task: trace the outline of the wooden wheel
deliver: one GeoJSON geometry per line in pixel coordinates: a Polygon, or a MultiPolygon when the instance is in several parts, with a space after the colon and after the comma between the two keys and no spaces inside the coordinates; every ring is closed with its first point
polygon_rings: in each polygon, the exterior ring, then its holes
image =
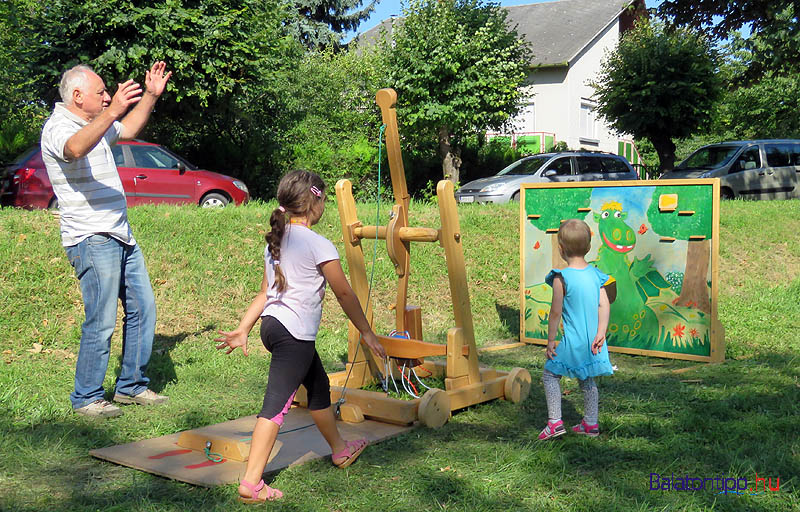
{"type": "Polygon", "coordinates": [[[443,426],[448,420],[450,416],[450,397],[444,390],[438,389],[430,389],[422,396],[418,410],[418,417],[421,423],[426,426],[432,428],[437,428],[443,426]]]}
{"type": "Polygon", "coordinates": [[[520,403],[528,396],[531,386],[531,377],[529,372],[523,368],[514,368],[507,376],[504,386],[504,395],[505,399],[514,403],[520,403]]]}

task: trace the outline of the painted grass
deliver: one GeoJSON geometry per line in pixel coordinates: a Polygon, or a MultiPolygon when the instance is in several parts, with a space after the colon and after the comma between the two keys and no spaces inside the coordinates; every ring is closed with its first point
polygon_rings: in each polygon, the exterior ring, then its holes
{"type": "MultiPolygon", "coordinates": [[[[601,438],[592,440],[570,436],[542,445],[535,440],[547,416],[538,377],[544,361],[542,347],[529,347],[481,355],[482,363],[499,368],[526,367],[535,376],[531,396],[519,406],[502,401],[466,409],[439,430],[420,429],[372,447],[348,470],[335,469],[325,460],[274,474],[272,484],[287,492],[286,499],[271,510],[467,510],[800,510],[800,440],[800,218],[800,201],[724,202],[722,208],[720,316],[728,334],[727,361],[721,365],[702,365],[612,354],[618,373],[601,381],[601,438]],[[752,496],[649,490],[649,474],[748,477],[780,477],[780,490],[752,496]],[[688,367],[692,370],[677,375],[670,370],[688,367]]],[[[169,406],[151,409],[127,407],[122,418],[97,422],[70,414],[69,401],[82,318],[79,289],[59,243],[57,221],[47,213],[0,209],[0,463],[0,510],[239,510],[234,485],[212,489],[197,488],[90,458],[90,449],[157,436],[252,414],[260,407],[268,362],[254,329],[250,357],[223,355],[212,349],[215,330],[232,328],[260,282],[264,231],[272,204],[254,203],[245,207],[211,211],[180,207],[141,207],[130,210],[131,223],[145,254],[159,310],[155,352],[149,369],[153,388],[172,397],[169,406]]],[[[463,205],[460,210],[477,337],[481,346],[516,341],[519,328],[518,213],[514,206],[463,205]]],[[[442,249],[434,244],[415,244],[412,249],[412,279],[408,302],[422,306],[425,338],[442,341],[452,321],[442,249]]],[[[328,371],[344,368],[346,326],[343,316],[329,292],[318,347],[328,371]]],[[[391,329],[394,277],[384,247],[378,248],[373,290],[378,325],[391,329]]],[[[569,424],[579,421],[583,401],[575,381],[564,381],[564,416],[569,424]]],[[[438,209],[425,203],[412,205],[411,225],[437,226],[438,209]]],[[[333,204],[317,229],[341,247],[341,233],[333,204]]],[[[120,338],[116,333],[106,387],[110,390],[119,364],[120,338]]],[[[358,207],[361,219],[375,219],[374,204],[358,207]]],[[[372,242],[364,242],[365,252],[372,257],[372,242]]]]}

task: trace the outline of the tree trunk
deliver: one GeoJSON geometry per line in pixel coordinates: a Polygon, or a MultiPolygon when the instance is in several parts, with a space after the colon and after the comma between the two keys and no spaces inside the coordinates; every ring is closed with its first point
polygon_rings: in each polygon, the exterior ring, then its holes
{"type": "Polygon", "coordinates": [[[448,126],[443,126],[439,128],[438,138],[439,144],[440,156],[442,160],[442,167],[444,179],[449,179],[457,188],[460,178],[460,164],[461,166],[460,151],[450,145],[450,134],[448,126]]]}
{"type": "Polygon", "coordinates": [[[675,145],[669,137],[665,137],[651,137],[650,139],[659,157],[659,173],[661,174],[673,170],[675,163],[675,145]]]}
{"type": "Polygon", "coordinates": [[[710,257],[710,240],[703,240],[701,241],[688,241],[686,264],[681,292],[677,300],[677,305],[694,307],[708,314],[711,310],[707,281],[709,259],[710,257]]]}
{"type": "Polygon", "coordinates": [[[558,243],[557,232],[550,235],[551,239],[552,249],[551,268],[556,269],[563,269],[568,267],[569,265],[561,256],[558,243]]]}

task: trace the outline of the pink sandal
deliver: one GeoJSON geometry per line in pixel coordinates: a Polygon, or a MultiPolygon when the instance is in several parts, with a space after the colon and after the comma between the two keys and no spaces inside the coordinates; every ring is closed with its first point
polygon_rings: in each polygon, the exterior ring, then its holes
{"type": "Polygon", "coordinates": [[[352,441],[347,441],[345,444],[345,448],[336,454],[332,454],[332,461],[334,465],[340,468],[345,468],[352,464],[355,461],[368,445],[368,441],[364,438],[352,441]],[[336,464],[335,460],[347,457],[341,462],[336,464]]]}
{"type": "Polygon", "coordinates": [[[263,480],[260,480],[258,484],[254,485],[243,479],[239,482],[251,491],[251,497],[239,496],[239,501],[243,503],[252,504],[262,503],[268,501],[274,501],[283,497],[282,491],[267,486],[263,480]],[[261,499],[259,495],[262,489],[267,488],[267,494],[265,498],[261,499]]]}

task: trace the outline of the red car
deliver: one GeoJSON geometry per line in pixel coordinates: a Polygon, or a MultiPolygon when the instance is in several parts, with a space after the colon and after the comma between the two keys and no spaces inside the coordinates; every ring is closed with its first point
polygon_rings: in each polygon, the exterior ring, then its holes
{"type": "MultiPolygon", "coordinates": [[[[224,206],[232,202],[237,205],[245,203],[250,199],[248,188],[243,182],[232,177],[200,169],[179,157],[160,145],[136,140],[120,142],[111,147],[129,206],[145,204],[194,204],[204,207],[224,206]]],[[[36,146],[17,158],[0,177],[0,202],[5,206],[14,206],[26,208],[56,208],[57,201],[43,163],[40,148],[36,146]]]]}

